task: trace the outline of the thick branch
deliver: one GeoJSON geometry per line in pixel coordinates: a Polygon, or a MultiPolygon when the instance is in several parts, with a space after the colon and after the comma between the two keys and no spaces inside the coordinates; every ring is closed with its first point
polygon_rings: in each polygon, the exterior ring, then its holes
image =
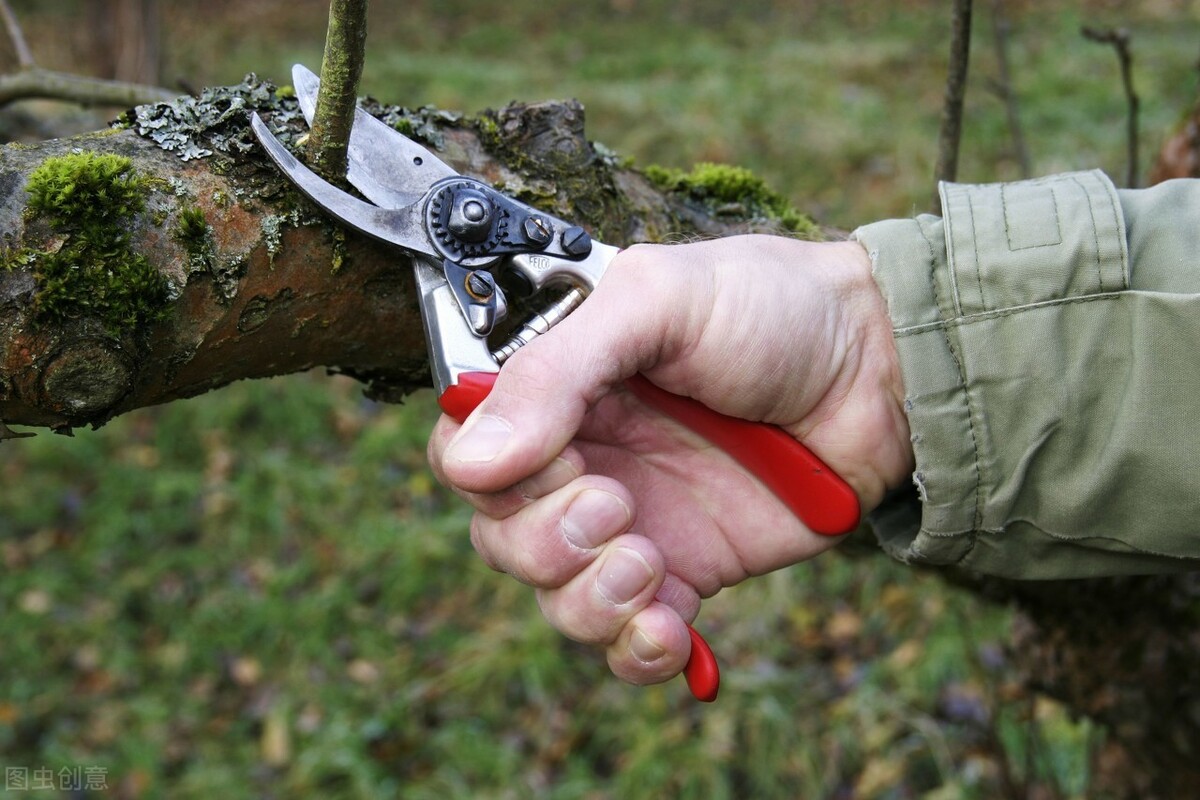
{"type": "MultiPolygon", "coordinates": [[[[304,128],[295,99],[277,101],[269,84],[250,83],[137,111],[133,130],[5,149],[0,165],[0,229],[5,232],[0,284],[0,422],[65,429],[99,423],[133,409],[198,394],[241,379],[283,374],[323,366],[362,377],[381,395],[399,394],[428,382],[424,337],[412,288],[410,263],[400,252],[334,226],[298,195],[256,146],[246,124],[252,107],[272,117],[283,136],[293,138],[304,128]],[[80,298],[79,309],[48,317],[37,277],[46,259],[71,246],[71,236],[27,214],[29,176],[48,159],[78,150],[127,156],[152,189],[144,210],[127,226],[135,257],[145,258],[166,280],[172,297],[163,319],[116,332],[90,309],[89,298],[80,298]]],[[[677,233],[719,234],[754,227],[739,219],[727,224],[682,200],[670,204],[640,174],[618,171],[585,141],[582,108],[575,103],[509,107],[475,127],[456,115],[427,112],[422,116],[378,108],[442,145],[442,157],[465,172],[502,185],[561,216],[582,221],[604,240],[619,244],[677,233]],[[520,170],[505,165],[504,155],[520,161],[520,170]]]]}

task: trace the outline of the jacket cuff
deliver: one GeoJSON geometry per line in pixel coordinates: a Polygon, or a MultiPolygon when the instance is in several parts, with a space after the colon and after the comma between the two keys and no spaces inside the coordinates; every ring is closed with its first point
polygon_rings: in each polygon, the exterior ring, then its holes
{"type": "Polygon", "coordinates": [[[888,306],[906,393],[905,404],[915,456],[914,491],[894,493],[867,518],[884,550],[905,563],[951,564],[959,562],[972,548],[978,454],[972,444],[972,423],[959,361],[946,322],[953,315],[945,287],[948,283],[944,227],[941,218],[925,215],[912,220],[888,220],[860,228],[851,235],[868,250],[874,275],[888,306]]]}
{"type": "Polygon", "coordinates": [[[868,518],[884,548],[902,561],[935,564],[961,564],[1004,574],[1010,565],[990,565],[993,541],[974,554],[978,539],[996,531],[989,510],[990,433],[985,429],[988,363],[991,357],[982,329],[1017,323],[1022,311],[1127,289],[1128,261],[1123,218],[1114,186],[1096,170],[1010,184],[971,185],[943,183],[939,188],[945,217],[924,215],[912,220],[891,220],[864,226],[851,235],[870,252],[874,277],[887,303],[905,385],[905,402],[915,455],[914,491],[894,494],[868,518]]]}

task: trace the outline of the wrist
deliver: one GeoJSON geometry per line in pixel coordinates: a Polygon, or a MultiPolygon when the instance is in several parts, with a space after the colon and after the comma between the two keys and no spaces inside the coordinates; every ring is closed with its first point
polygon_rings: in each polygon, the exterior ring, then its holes
{"type": "Polygon", "coordinates": [[[842,355],[839,376],[822,403],[830,406],[826,413],[814,413],[814,419],[841,417],[852,426],[855,436],[821,442],[822,432],[817,426],[807,435],[818,454],[827,449],[826,462],[843,476],[858,493],[864,512],[876,507],[888,491],[908,482],[915,464],[905,404],[905,389],[891,321],[885,299],[872,274],[872,264],[866,249],[856,241],[831,243],[828,247],[837,249],[835,261],[840,267],[830,273],[835,282],[842,355]]]}

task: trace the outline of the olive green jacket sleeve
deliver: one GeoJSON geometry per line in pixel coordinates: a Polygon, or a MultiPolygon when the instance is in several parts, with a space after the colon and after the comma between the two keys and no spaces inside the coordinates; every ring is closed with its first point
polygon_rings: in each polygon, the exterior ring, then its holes
{"type": "Polygon", "coordinates": [[[944,215],[869,224],[854,233],[871,255],[878,284],[888,302],[905,385],[905,401],[915,454],[914,491],[895,493],[870,519],[885,549],[905,562],[954,564],[992,574],[1021,578],[1056,578],[1200,569],[1200,181],[1179,180],[1141,191],[1119,191],[1097,170],[1009,184],[940,186],[944,215]]]}

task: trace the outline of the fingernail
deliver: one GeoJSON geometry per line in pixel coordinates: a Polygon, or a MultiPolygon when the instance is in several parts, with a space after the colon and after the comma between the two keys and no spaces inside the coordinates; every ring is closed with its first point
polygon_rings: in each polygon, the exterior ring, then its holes
{"type": "Polygon", "coordinates": [[[643,663],[651,663],[663,657],[666,652],[664,647],[648,636],[640,628],[635,630],[630,639],[630,651],[637,660],[643,663]]]}
{"type": "Polygon", "coordinates": [[[627,547],[619,547],[608,556],[601,568],[597,583],[597,589],[604,598],[615,605],[622,605],[632,600],[647,586],[654,576],[653,567],[637,552],[627,547]]]}
{"type": "Polygon", "coordinates": [[[624,529],[630,523],[630,510],[620,498],[610,492],[594,489],[586,489],[573,499],[564,513],[562,521],[563,536],[574,546],[584,549],[591,549],[603,543],[624,529]]]}
{"type": "Polygon", "coordinates": [[[447,448],[446,458],[463,462],[485,462],[493,460],[504,448],[512,434],[512,427],[508,422],[498,417],[485,415],[472,420],[465,428],[458,433],[447,448]]]}

